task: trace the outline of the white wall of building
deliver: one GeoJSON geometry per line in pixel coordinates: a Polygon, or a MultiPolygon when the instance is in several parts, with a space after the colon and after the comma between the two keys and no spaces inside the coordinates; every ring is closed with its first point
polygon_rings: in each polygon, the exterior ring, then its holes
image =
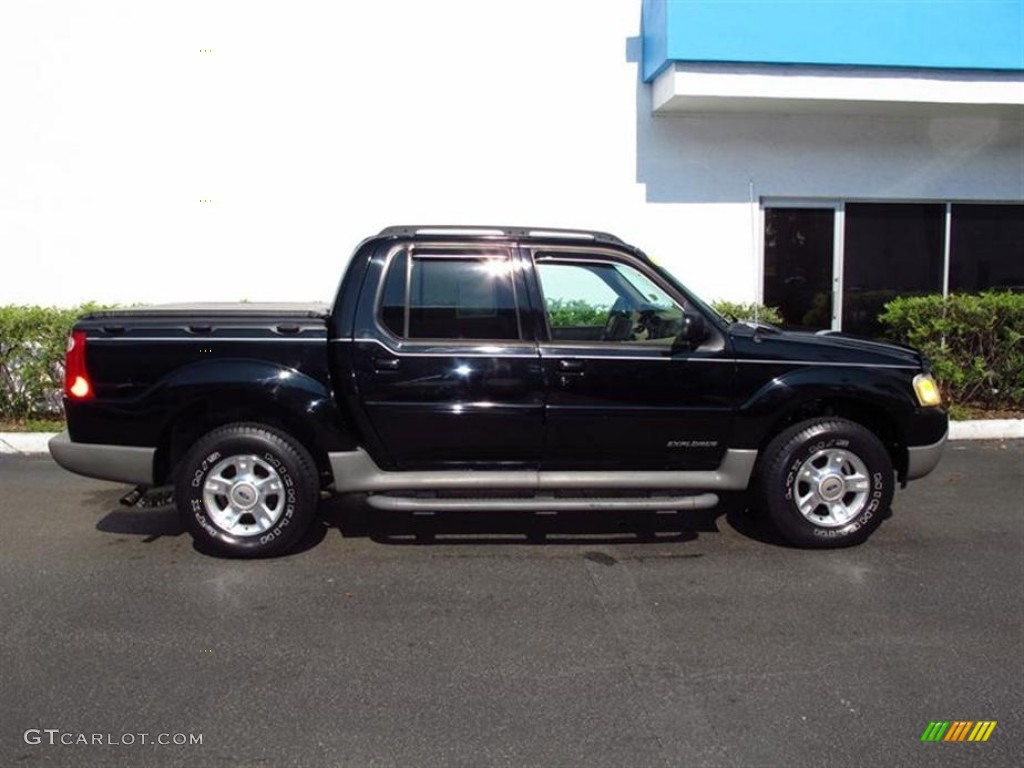
{"type": "Polygon", "coordinates": [[[522,0],[516,3],[451,0],[368,2],[31,2],[15,0],[0,10],[0,303],[159,302],[186,300],[330,300],[343,265],[358,240],[395,223],[505,223],[606,229],[642,247],[707,298],[752,299],[756,292],[758,255],[749,199],[751,181],[757,196],[855,199],[1024,200],[1024,131],[1018,119],[737,116],[652,116],[649,86],[638,85],[640,1],[522,0]]]}

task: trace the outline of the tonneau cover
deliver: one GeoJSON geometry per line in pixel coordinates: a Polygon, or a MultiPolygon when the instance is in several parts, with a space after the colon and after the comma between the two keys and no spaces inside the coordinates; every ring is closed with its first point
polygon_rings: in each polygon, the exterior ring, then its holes
{"type": "Polygon", "coordinates": [[[330,306],[321,303],[275,302],[250,303],[246,301],[235,303],[186,303],[154,305],[95,311],[83,315],[82,319],[122,318],[128,316],[140,316],[146,319],[180,319],[184,317],[223,318],[246,318],[257,319],[268,318],[326,319],[330,314],[330,306]]]}

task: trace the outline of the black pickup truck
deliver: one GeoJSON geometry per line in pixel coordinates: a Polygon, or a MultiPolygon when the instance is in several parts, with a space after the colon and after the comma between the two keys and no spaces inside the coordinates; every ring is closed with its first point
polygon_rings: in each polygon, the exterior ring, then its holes
{"type": "Polygon", "coordinates": [[[722,493],[756,488],[755,507],[767,513],[787,540],[804,547],[836,547],[863,542],[888,513],[895,484],[930,473],[940,459],[949,426],[927,363],[915,350],[827,333],[797,333],[723,318],[635,248],[604,233],[500,227],[390,227],[356,247],[332,306],[260,304],[171,306],[95,312],[77,321],[68,343],[65,394],[68,431],[50,441],[56,462],[83,475],[147,487],[171,486],[184,523],[202,548],[236,556],[277,555],[294,545],[314,519],[322,492],[357,493],[374,509],[402,511],[495,510],[694,510],[715,507],[722,493]]]}

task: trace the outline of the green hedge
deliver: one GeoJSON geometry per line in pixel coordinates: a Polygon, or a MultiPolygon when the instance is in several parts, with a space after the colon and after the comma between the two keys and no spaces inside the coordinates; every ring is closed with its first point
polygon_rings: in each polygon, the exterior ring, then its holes
{"type": "Polygon", "coordinates": [[[583,300],[573,300],[567,301],[552,299],[547,304],[549,322],[555,327],[581,327],[604,326],[608,318],[610,307],[606,305],[592,304],[583,300]]]}
{"type": "Polygon", "coordinates": [[[753,321],[755,317],[755,311],[760,322],[779,325],[784,321],[777,308],[753,303],[742,303],[719,300],[711,302],[711,306],[722,315],[730,316],[739,321],[753,321]]]}
{"type": "Polygon", "coordinates": [[[85,312],[100,309],[99,305],[87,304],[75,308],[65,309],[30,306],[0,306],[0,420],[20,422],[37,418],[59,418],[63,415],[61,397],[67,336],[76,318],[85,312]]]}
{"type": "Polygon", "coordinates": [[[963,405],[1017,410],[1024,407],[1024,294],[988,292],[977,295],[928,296],[900,298],[887,303],[880,319],[890,338],[907,343],[923,352],[931,361],[946,402],[955,406],[963,405]]]}
{"type": "MultiPolygon", "coordinates": [[[[560,327],[603,326],[608,318],[609,307],[605,305],[594,305],[582,300],[563,301],[551,299],[548,303],[548,312],[551,324],[560,327]]],[[[750,321],[754,319],[756,308],[758,319],[762,322],[777,324],[782,323],[782,318],[776,308],[750,303],[741,303],[719,300],[712,303],[713,308],[721,314],[733,317],[741,321],[750,321]]]]}

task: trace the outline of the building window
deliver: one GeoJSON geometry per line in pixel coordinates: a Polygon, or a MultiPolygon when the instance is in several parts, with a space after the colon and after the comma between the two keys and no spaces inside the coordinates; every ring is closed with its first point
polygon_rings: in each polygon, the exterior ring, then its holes
{"type": "Polygon", "coordinates": [[[949,285],[949,292],[970,293],[992,288],[1024,291],[1024,205],[953,204],[951,219],[949,285]]]}
{"type": "Polygon", "coordinates": [[[878,336],[885,331],[877,319],[887,302],[899,296],[1004,290],[1024,291],[1024,204],[821,202],[799,204],[782,202],[764,206],[764,274],[762,302],[780,309],[785,327],[812,330],[827,328],[865,336],[878,336]]]}
{"type": "Polygon", "coordinates": [[[885,304],[898,296],[920,295],[942,293],[945,214],[946,205],[940,204],[898,204],[848,203],[845,208],[842,328],[845,332],[868,336],[879,336],[883,330],[877,319],[885,304]]]}

